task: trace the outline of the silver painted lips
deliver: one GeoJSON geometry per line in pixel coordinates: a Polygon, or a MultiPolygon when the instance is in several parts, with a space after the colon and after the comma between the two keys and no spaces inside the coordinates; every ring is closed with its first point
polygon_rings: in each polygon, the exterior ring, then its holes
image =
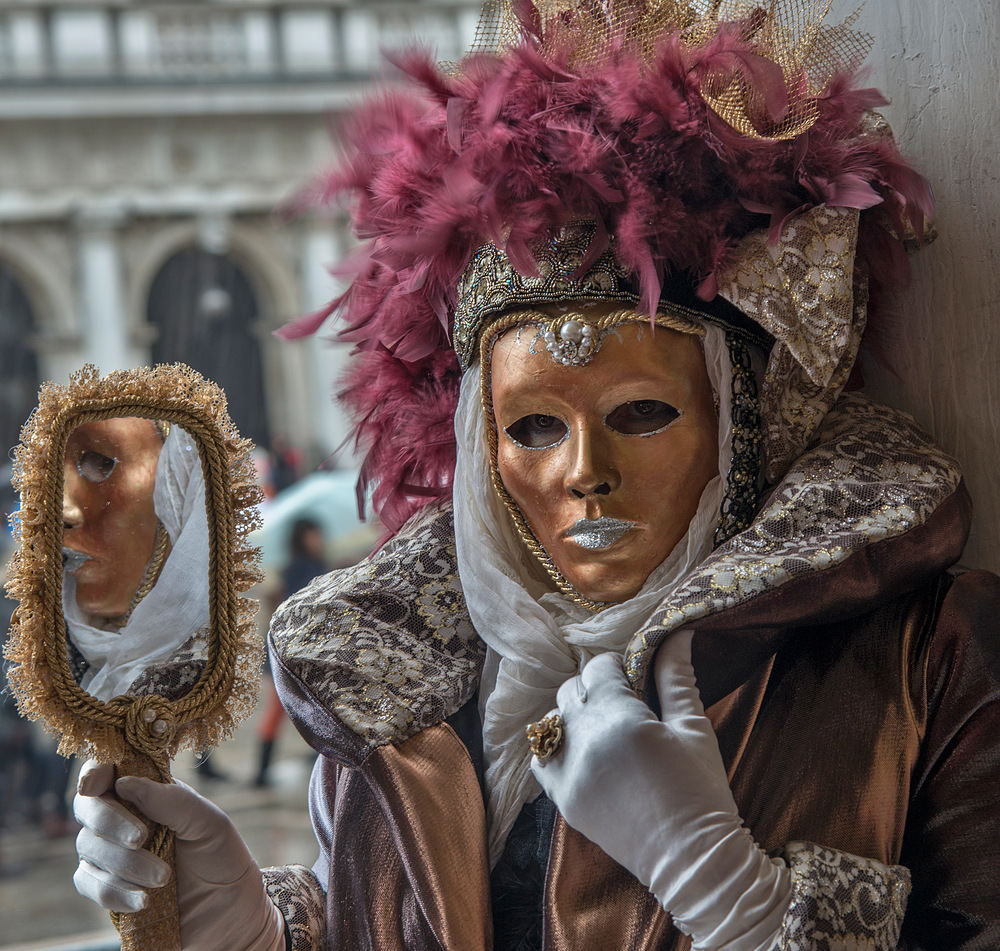
{"type": "Polygon", "coordinates": [[[610,547],[628,532],[634,528],[636,523],[603,516],[595,520],[583,518],[572,526],[564,533],[564,537],[589,550],[598,550],[610,547]]]}
{"type": "Polygon", "coordinates": [[[64,569],[71,574],[79,570],[87,561],[92,560],[91,556],[75,550],[64,547],[62,550],[64,559],[64,569]]]}

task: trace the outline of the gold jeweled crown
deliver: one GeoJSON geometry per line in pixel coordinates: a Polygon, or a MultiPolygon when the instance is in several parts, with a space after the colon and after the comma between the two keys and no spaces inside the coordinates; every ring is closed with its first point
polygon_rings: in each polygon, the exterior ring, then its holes
{"type": "Polygon", "coordinates": [[[583,221],[568,225],[548,242],[534,250],[538,274],[525,276],[513,266],[505,252],[492,244],[483,245],[473,255],[459,281],[453,329],[453,344],[463,371],[474,363],[478,355],[478,342],[484,328],[503,313],[516,309],[567,300],[639,302],[640,295],[633,275],[619,261],[614,251],[614,238],[589,268],[583,269],[596,229],[594,222],[583,221]]]}
{"type": "MultiPolygon", "coordinates": [[[[593,302],[618,301],[633,305],[641,301],[638,278],[618,258],[614,236],[609,236],[607,247],[588,265],[591,245],[597,230],[594,221],[582,220],[565,226],[547,242],[531,250],[537,265],[537,274],[525,275],[515,268],[505,252],[492,243],[483,245],[473,254],[458,283],[452,340],[463,373],[476,362],[483,332],[505,314],[569,300],[593,302]]],[[[690,284],[676,280],[665,285],[658,311],[672,316],[661,321],[656,314],[647,319],[670,326],[677,320],[710,321],[769,351],[771,343],[769,331],[722,298],[711,301],[698,300],[690,284]]]]}

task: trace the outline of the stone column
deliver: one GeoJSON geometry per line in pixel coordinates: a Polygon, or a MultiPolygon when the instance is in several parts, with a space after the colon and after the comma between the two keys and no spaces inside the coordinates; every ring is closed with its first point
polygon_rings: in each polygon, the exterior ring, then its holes
{"type": "Polygon", "coordinates": [[[83,210],[77,217],[78,265],[78,302],[83,343],[83,360],[96,364],[103,373],[141,365],[147,357],[137,352],[131,342],[126,307],[118,233],[123,217],[121,210],[113,208],[83,210]]]}
{"type": "MultiPolygon", "coordinates": [[[[333,461],[340,467],[356,466],[352,446],[346,442],[350,431],[350,421],[342,409],[333,402],[334,389],[349,362],[350,345],[331,341],[330,337],[337,331],[336,323],[329,320],[319,333],[308,339],[310,390],[308,395],[315,442],[327,455],[340,448],[333,461]]],[[[344,242],[335,222],[320,220],[311,223],[304,237],[302,262],[303,300],[306,312],[318,311],[342,291],[340,283],[328,273],[329,266],[339,260],[343,253],[344,242]]]]}

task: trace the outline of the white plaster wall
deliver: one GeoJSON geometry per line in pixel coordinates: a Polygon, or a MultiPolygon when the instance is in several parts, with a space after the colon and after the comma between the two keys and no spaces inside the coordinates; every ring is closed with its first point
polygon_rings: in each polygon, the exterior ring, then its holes
{"type": "MultiPolygon", "coordinates": [[[[898,301],[898,317],[888,332],[889,349],[899,380],[868,364],[869,391],[878,399],[909,411],[962,463],[977,512],[963,565],[1000,570],[1000,214],[1000,81],[1000,4],[993,0],[869,0],[858,24],[875,37],[871,79],[893,101],[884,111],[904,149],[932,182],[937,203],[937,242],[912,257],[914,280],[898,301]]],[[[833,13],[850,13],[857,0],[837,1],[833,13]]]]}

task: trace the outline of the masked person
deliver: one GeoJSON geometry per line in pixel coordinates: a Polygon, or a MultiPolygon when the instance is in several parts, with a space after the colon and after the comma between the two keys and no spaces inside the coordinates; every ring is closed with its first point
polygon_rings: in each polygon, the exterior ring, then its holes
{"type": "MultiPolygon", "coordinates": [[[[789,32],[790,4],[729,21],[698,17],[682,4],[516,5],[479,31],[497,46],[446,72],[414,54],[403,63],[423,93],[389,93],[360,112],[345,162],[320,197],[349,192],[356,230],[371,243],[350,290],[335,304],[360,352],[344,396],[356,412],[375,506],[394,537],[360,566],[319,578],[289,599],[272,621],[272,669],[290,716],[319,754],[309,796],[321,855],[314,867],[258,871],[226,817],[187,789],[121,779],[118,793],[176,830],[182,934],[187,948],[571,949],[974,948],[1000,941],[998,887],[983,871],[1000,861],[1000,814],[991,801],[999,760],[998,580],[987,573],[946,574],[964,547],[970,508],[957,465],[906,417],[846,390],[865,326],[905,270],[903,235],[922,234],[931,199],[846,67],[856,60],[857,38],[846,27],[789,32]]],[[[143,829],[104,797],[110,772],[89,770],[77,806],[95,833],[82,844],[78,888],[109,906],[135,907],[167,871],[137,848],[143,829]]],[[[290,332],[316,330],[321,314],[290,332]]]]}

